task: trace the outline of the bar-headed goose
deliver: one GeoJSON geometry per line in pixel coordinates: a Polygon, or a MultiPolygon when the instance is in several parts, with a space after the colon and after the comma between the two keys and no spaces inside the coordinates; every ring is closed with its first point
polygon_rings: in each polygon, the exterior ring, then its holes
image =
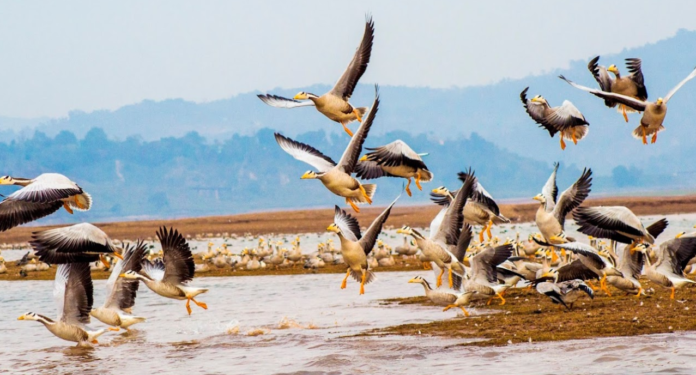
{"type": "Polygon", "coordinates": [[[624,244],[645,242],[649,244],[654,244],[655,238],[661,234],[668,225],[668,221],[663,218],[645,228],[640,220],[631,210],[626,207],[620,206],[599,206],[597,207],[581,207],[576,210],[573,215],[576,222],[580,227],[578,231],[587,235],[599,238],[607,238],[624,244]]]}
{"type": "Polygon", "coordinates": [[[98,343],[97,338],[108,330],[118,331],[118,328],[101,329],[96,331],[90,331],[84,326],[90,322],[90,312],[93,302],[93,286],[88,263],[59,264],[56,274],[53,291],[53,296],[58,308],[58,318],[54,320],[42,315],[31,312],[26,313],[19,317],[18,320],[32,320],[39,321],[52,333],[63,340],[75,342],[80,346],[87,346],[98,343]]]}
{"type": "Polygon", "coordinates": [[[375,101],[365,120],[360,126],[354,137],[352,137],[338,164],[310,145],[295,141],[276,132],[275,139],[282,149],[296,159],[304,162],[314,167],[317,171],[309,171],[303,174],[302,179],[319,179],[329,191],[339,196],[344,197],[346,201],[356,212],[360,212],[356,204],[371,203],[377,186],[373,184],[362,184],[351,176],[355,169],[364,142],[372,125],[379,106],[379,94],[375,86],[375,101]]]}
{"type": "Polygon", "coordinates": [[[374,23],[369,15],[366,20],[364,35],[360,45],[356,51],[349,65],[332,90],[325,94],[320,96],[303,91],[299,93],[292,99],[266,94],[257,96],[265,103],[276,108],[293,108],[307,106],[315,106],[318,111],[330,119],[341,124],[346,132],[352,137],[354,135],[345,125],[356,120],[362,123],[362,117],[368,109],[364,107],[354,107],[348,102],[359,80],[366,70],[371,56],[371,51],[374,38],[374,23]]]}
{"type": "Polygon", "coordinates": [[[149,289],[163,297],[179,300],[186,300],[186,308],[189,315],[191,314],[190,301],[207,310],[207,304],[195,300],[195,297],[208,291],[208,289],[189,286],[188,283],[193,279],[195,266],[190,248],[184,237],[176,230],[172,228],[161,227],[156,234],[161,243],[163,254],[163,260],[158,259],[153,262],[145,261],[140,272],[129,270],[119,276],[129,279],[142,281],[149,289]]]}
{"type": "Polygon", "coordinates": [[[664,98],[660,97],[654,102],[650,102],[646,100],[640,100],[627,96],[615,93],[611,93],[596,89],[592,89],[575,83],[567,79],[562,75],[559,77],[580,90],[586,91],[605,100],[609,99],[626,106],[635,110],[644,112],[639,125],[633,132],[634,137],[642,140],[643,144],[647,144],[647,137],[652,135],[651,143],[655,143],[659,132],[665,129],[663,124],[667,111],[667,103],[673,96],[683,85],[696,76],[696,68],[690,74],[673,88],[664,98]]]}
{"type": "Polygon", "coordinates": [[[0,202],[0,232],[5,231],[12,228],[47,216],[57,211],[63,206],[67,212],[72,214],[74,210],[88,211],[92,204],[91,196],[78,185],[62,174],[54,173],[44,173],[33,179],[6,176],[0,177],[0,185],[17,185],[22,187],[0,202]]]}
{"type": "Polygon", "coordinates": [[[362,236],[360,232],[360,226],[356,218],[355,218],[335,205],[334,221],[326,230],[337,234],[341,243],[341,253],[344,261],[347,266],[346,274],[341,285],[341,289],[345,289],[348,277],[352,276],[356,281],[360,282],[360,295],[364,294],[364,285],[373,281],[375,276],[368,265],[367,255],[372,251],[384,224],[388,218],[391,210],[393,206],[399,198],[399,196],[378,216],[375,218],[370,226],[362,236]]]}
{"type": "MultiPolygon", "coordinates": [[[[678,237],[664,242],[659,247],[657,251],[657,260],[653,265],[650,261],[649,257],[645,255],[645,262],[644,273],[649,280],[663,287],[670,288],[671,292],[670,299],[674,299],[676,290],[688,284],[695,283],[684,275],[684,269],[688,263],[696,254],[696,237],[687,236],[678,236],[678,237]]],[[[644,246],[638,250],[645,252],[648,247],[644,246]]]]}
{"type": "Polygon", "coordinates": [[[110,265],[103,256],[110,255],[122,259],[122,255],[117,252],[117,248],[109,237],[100,229],[89,223],[81,223],[70,226],[34,232],[30,243],[41,261],[52,264],[60,264],[80,262],[93,262],[100,259],[107,269],[110,265]]]}
{"type": "Polygon", "coordinates": [[[543,282],[537,284],[536,289],[539,293],[548,296],[554,304],[561,304],[568,309],[572,309],[574,302],[586,293],[592,300],[594,297],[593,291],[584,281],[577,279],[557,283],[543,282]]]}
{"type": "Polygon", "coordinates": [[[566,147],[564,138],[570,140],[575,144],[589,133],[589,124],[582,113],[569,101],[565,100],[561,106],[557,107],[551,107],[547,100],[539,94],[531,99],[527,99],[526,93],[530,87],[526,87],[520,94],[520,98],[529,116],[541,127],[546,129],[552,137],[559,132],[560,146],[563,151],[566,147]]]}
{"type": "MultiPolygon", "coordinates": [[[[619,94],[634,98],[641,101],[646,101],[648,96],[641,67],[642,63],[641,59],[635,58],[626,58],[626,67],[629,73],[627,76],[621,76],[618,67],[613,64],[606,68],[598,64],[600,56],[597,56],[588,63],[588,68],[599,85],[602,91],[619,94]],[[613,73],[615,77],[613,79],[609,73],[613,73]]],[[[637,111],[623,104],[620,104],[618,110],[623,116],[626,122],[628,122],[627,112],[635,112],[637,111]]],[[[605,99],[605,106],[612,108],[617,106],[616,101],[609,99],[605,99]]]]}
{"type": "Polygon", "coordinates": [[[122,278],[118,276],[127,271],[140,272],[145,258],[146,247],[143,242],[139,242],[134,245],[126,246],[123,251],[123,260],[117,262],[112,271],[106,285],[107,289],[106,300],[102,306],[91,310],[90,315],[105,324],[129,330],[129,326],[146,320],[144,317],[136,316],[132,316],[132,308],[135,304],[135,300],[139,284],[137,280],[122,278]]]}
{"type": "Polygon", "coordinates": [[[413,178],[418,189],[422,191],[421,182],[428,182],[433,179],[433,175],[423,161],[421,155],[412,150],[406,143],[401,140],[397,140],[386,145],[374,148],[365,148],[371,151],[363,156],[358,162],[356,166],[356,177],[364,179],[372,179],[382,177],[395,177],[404,178],[408,180],[405,190],[408,195],[413,196],[410,189],[411,179],[413,178]]]}

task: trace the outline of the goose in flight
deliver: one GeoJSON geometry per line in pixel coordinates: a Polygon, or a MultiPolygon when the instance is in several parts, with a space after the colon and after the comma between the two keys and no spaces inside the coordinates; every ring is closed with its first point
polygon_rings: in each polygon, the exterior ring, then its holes
{"type": "Polygon", "coordinates": [[[88,193],[84,192],[82,188],[62,174],[54,173],[44,173],[33,179],[6,176],[0,177],[0,185],[17,185],[22,187],[0,202],[0,232],[5,231],[12,228],[47,216],[57,211],[62,207],[71,214],[75,210],[86,211],[90,209],[92,204],[92,198],[88,193]]]}
{"type": "Polygon", "coordinates": [[[664,98],[660,97],[654,102],[650,102],[646,100],[640,100],[627,96],[615,93],[611,93],[596,89],[592,89],[575,83],[567,79],[561,75],[560,78],[576,88],[590,93],[606,100],[612,100],[635,110],[644,112],[639,125],[633,132],[633,136],[642,140],[643,144],[647,144],[647,137],[652,135],[651,143],[655,143],[657,139],[657,133],[665,129],[663,124],[667,111],[667,103],[680,88],[690,80],[696,77],[696,68],[693,71],[666,94],[664,98]]]}
{"type": "Polygon", "coordinates": [[[61,264],[81,262],[93,262],[100,259],[106,268],[111,267],[104,257],[107,254],[123,260],[122,255],[117,252],[117,248],[109,237],[100,229],[89,223],[81,223],[70,226],[39,231],[32,234],[32,239],[29,243],[33,248],[41,261],[51,264],[61,264]]]}
{"type": "Polygon", "coordinates": [[[464,222],[463,209],[474,188],[475,178],[473,172],[469,171],[460,191],[450,205],[444,207],[431,223],[429,239],[418,231],[406,225],[396,231],[398,233],[412,236],[425,257],[439,267],[441,271],[437,278],[436,287],[440,287],[442,283],[442,276],[447,269],[450,289],[454,286],[453,271],[460,277],[464,277],[464,266],[457,258],[459,240],[464,222]]]}
{"type": "Polygon", "coordinates": [[[557,283],[543,282],[537,284],[536,289],[539,293],[548,296],[554,304],[560,304],[570,310],[573,306],[574,302],[584,294],[587,294],[592,300],[594,297],[593,291],[584,281],[577,279],[557,283]]]}
{"type": "Polygon", "coordinates": [[[198,295],[206,293],[209,289],[193,287],[187,284],[193,279],[195,266],[190,248],[184,237],[176,230],[172,228],[161,227],[156,234],[162,246],[163,260],[158,259],[153,262],[145,261],[141,271],[128,270],[118,276],[131,280],[140,280],[151,290],[162,297],[179,300],[186,300],[186,308],[189,315],[192,311],[190,305],[191,300],[202,309],[207,309],[207,305],[195,299],[198,295]]]}
{"type": "Polygon", "coordinates": [[[131,280],[119,277],[120,274],[128,271],[137,272],[141,271],[147,249],[144,242],[140,241],[133,245],[125,247],[123,251],[123,260],[118,261],[114,267],[108,280],[106,285],[107,289],[107,298],[102,306],[91,310],[90,315],[107,325],[122,328],[128,331],[130,326],[140,322],[145,321],[145,317],[133,316],[132,312],[139,284],[138,280],[131,280]]]}
{"type": "Polygon", "coordinates": [[[347,68],[332,89],[326,94],[319,96],[305,91],[300,92],[291,99],[269,94],[258,95],[259,99],[271,106],[279,108],[294,108],[308,106],[314,106],[321,113],[330,119],[341,124],[345,132],[352,136],[354,135],[346,125],[355,120],[362,123],[362,118],[369,108],[363,107],[354,107],[349,101],[359,80],[366,70],[370,60],[374,34],[374,23],[369,15],[366,20],[364,35],[360,44],[347,68]]]}
{"type": "Polygon", "coordinates": [[[400,196],[399,196],[378,216],[375,218],[369,228],[361,235],[358,220],[335,205],[334,222],[327,229],[327,231],[336,233],[341,243],[341,252],[344,261],[347,266],[347,271],[340,288],[345,290],[348,277],[352,276],[356,281],[360,282],[360,295],[364,294],[364,285],[373,281],[375,277],[374,273],[368,267],[367,255],[371,252],[384,225],[390,214],[392,208],[400,196]]]}
{"type": "Polygon", "coordinates": [[[556,178],[559,164],[555,162],[553,172],[543,187],[541,193],[536,195],[533,199],[539,201],[540,205],[536,213],[535,220],[537,226],[542,235],[548,242],[552,244],[565,242],[565,236],[564,225],[567,214],[571,212],[583,203],[590,193],[592,184],[592,173],[591,169],[585,169],[579,179],[559,196],[556,182],[556,178]]]}
{"type": "MultiPolygon", "coordinates": [[[[625,76],[621,76],[618,67],[613,64],[607,68],[598,64],[600,56],[597,56],[588,63],[588,68],[599,85],[602,91],[619,94],[630,97],[640,101],[646,101],[648,96],[641,67],[643,62],[638,58],[629,58],[625,59],[627,69],[629,74],[625,76]],[[614,78],[608,73],[614,73],[614,78]]],[[[623,104],[620,104],[618,110],[623,116],[626,122],[628,122],[627,112],[635,112],[637,111],[623,104]]],[[[612,108],[617,106],[616,101],[609,99],[605,99],[605,106],[612,108]]]]}
{"type": "Polygon", "coordinates": [[[668,225],[668,221],[663,218],[645,228],[639,218],[628,208],[621,206],[600,206],[598,207],[580,207],[573,214],[576,224],[580,225],[579,232],[598,238],[607,238],[621,243],[630,244],[628,243],[637,244],[643,242],[650,244],[655,244],[655,238],[661,234],[668,225]]]}
{"type": "Polygon", "coordinates": [[[21,315],[17,320],[32,320],[40,322],[54,335],[64,340],[75,342],[80,346],[90,346],[98,343],[97,338],[108,330],[118,331],[118,328],[101,329],[96,331],[89,330],[84,326],[90,322],[90,312],[93,302],[93,286],[90,271],[89,263],[72,263],[68,264],[62,264],[58,266],[54,283],[53,296],[58,308],[58,318],[54,320],[43,315],[31,312],[21,315]]]}
{"type": "Polygon", "coordinates": [[[541,127],[546,129],[552,137],[559,132],[560,146],[563,151],[566,147],[564,139],[570,140],[575,144],[589,133],[589,125],[584,116],[570,101],[566,100],[558,107],[551,107],[547,100],[539,94],[531,99],[527,99],[526,93],[530,87],[526,87],[520,94],[520,98],[527,113],[541,127]]]}
{"type": "MultiPolygon", "coordinates": [[[[483,227],[479,235],[479,242],[484,242],[484,232],[492,239],[491,227],[495,224],[508,223],[511,221],[501,214],[498,206],[491,194],[489,194],[480,182],[476,178],[474,189],[471,196],[466,203],[463,210],[464,222],[473,225],[479,225],[483,227]]],[[[432,190],[431,195],[431,200],[438,205],[445,206],[449,204],[458,193],[458,189],[450,192],[445,186],[441,186],[432,190]]],[[[464,182],[467,177],[467,173],[461,172],[458,175],[460,181],[464,182]]]]}
{"type": "MultiPolygon", "coordinates": [[[[670,299],[674,299],[676,290],[686,285],[695,283],[684,275],[684,269],[692,258],[696,255],[696,237],[679,235],[675,238],[662,243],[659,247],[657,252],[657,260],[653,265],[650,261],[649,257],[645,256],[645,262],[644,273],[649,280],[663,287],[670,288],[671,292],[670,299]]],[[[647,246],[643,246],[638,249],[643,252],[647,251],[647,246]]]]}
{"type": "Polygon", "coordinates": [[[377,86],[375,86],[375,98],[370,111],[356,133],[351,139],[338,164],[310,145],[295,141],[276,132],[275,138],[280,147],[294,158],[313,166],[317,171],[309,171],[303,174],[302,179],[319,179],[329,191],[345,199],[355,212],[360,212],[357,204],[367,203],[371,204],[376,188],[375,184],[362,184],[351,175],[355,170],[363,144],[370,130],[379,106],[379,95],[377,86]]]}
{"type": "Polygon", "coordinates": [[[422,191],[421,182],[428,182],[433,179],[433,175],[420,157],[428,154],[419,154],[412,150],[406,143],[401,140],[397,140],[386,145],[375,148],[365,148],[371,151],[363,156],[358,162],[356,166],[356,177],[363,179],[372,179],[382,177],[398,177],[407,179],[408,183],[404,189],[409,196],[413,196],[410,189],[411,179],[413,178],[418,189],[422,191]]]}

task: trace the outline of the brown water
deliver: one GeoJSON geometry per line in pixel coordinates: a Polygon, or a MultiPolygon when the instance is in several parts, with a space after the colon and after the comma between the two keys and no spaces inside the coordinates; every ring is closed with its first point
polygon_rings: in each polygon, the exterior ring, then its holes
{"type": "MultiPolygon", "coordinates": [[[[0,282],[0,318],[2,337],[0,348],[0,372],[53,373],[57,370],[67,373],[98,374],[166,374],[175,373],[198,374],[417,374],[444,373],[489,374],[493,373],[538,374],[576,373],[580,374],[673,373],[692,374],[696,372],[696,333],[679,333],[638,337],[515,345],[497,348],[465,348],[455,346],[464,341],[430,337],[342,338],[369,329],[399,324],[424,322],[455,317],[454,311],[444,313],[435,307],[380,305],[378,299],[420,295],[423,288],[406,282],[417,273],[380,273],[376,282],[367,286],[367,294],[359,297],[357,284],[351,281],[346,290],[339,290],[342,275],[306,275],[217,278],[196,278],[194,285],[212,289],[200,299],[208,304],[209,310],[205,311],[195,306],[192,316],[187,316],[183,302],[163,299],[143,287],[133,311],[149,318],[131,333],[108,333],[100,337],[100,345],[93,349],[82,349],[52,336],[40,323],[15,320],[23,312],[32,311],[55,317],[50,281],[0,282]]],[[[103,302],[105,281],[95,281],[95,303],[103,302]]],[[[99,322],[93,321],[93,327],[100,327],[99,322]]]]}

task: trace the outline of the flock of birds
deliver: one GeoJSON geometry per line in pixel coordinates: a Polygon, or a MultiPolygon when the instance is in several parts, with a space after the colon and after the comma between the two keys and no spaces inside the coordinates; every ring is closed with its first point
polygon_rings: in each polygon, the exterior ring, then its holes
{"type": "MultiPolygon", "coordinates": [[[[684,275],[696,256],[696,234],[683,234],[656,245],[656,239],[668,225],[664,218],[646,227],[627,207],[580,207],[591,191],[592,172],[587,168],[573,185],[559,195],[556,181],[558,163],[536,199],[540,204],[535,218],[539,232],[524,243],[518,240],[501,241],[491,235],[491,226],[509,222],[471,169],[458,175],[461,185],[454,191],[443,186],[432,190],[431,198],[441,209],[430,225],[429,234],[406,225],[396,231],[413,239],[413,244],[405,238],[399,255],[416,256],[436,273],[435,289],[420,275],[408,281],[423,284],[426,296],[446,309],[458,307],[468,316],[466,308],[472,301],[498,299],[504,304],[506,290],[521,284],[532,286],[558,304],[571,308],[574,302],[585,294],[592,298],[599,289],[611,297],[607,284],[638,297],[645,294],[641,278],[671,289],[671,299],[677,289],[693,282],[684,275]],[[571,213],[581,232],[591,237],[588,244],[566,236],[565,219],[571,213]],[[473,226],[482,227],[476,239],[473,226]],[[441,284],[447,272],[447,287],[441,284]]],[[[164,298],[186,301],[187,313],[191,314],[191,302],[206,310],[208,305],[196,299],[208,289],[191,286],[196,267],[187,239],[174,228],[161,227],[156,234],[163,250],[154,258],[143,241],[126,244],[114,241],[93,224],[85,223],[35,232],[30,243],[41,263],[57,265],[54,292],[59,314],[56,320],[30,311],[18,319],[39,321],[57,337],[87,346],[107,330],[125,329],[146,319],[132,312],[140,282],[164,298]],[[90,265],[100,261],[111,267],[106,257],[117,258],[107,283],[108,294],[102,306],[94,309],[90,265]],[[110,328],[95,330],[86,328],[92,316],[110,328]]],[[[371,107],[355,107],[348,101],[369,63],[374,37],[374,23],[368,16],[362,41],[349,65],[332,90],[321,96],[301,91],[292,100],[273,95],[259,95],[260,99],[271,106],[285,108],[311,106],[340,125],[352,138],[338,163],[313,147],[276,133],[276,141],[285,152],[315,168],[303,174],[302,179],[316,179],[358,213],[360,204],[371,204],[377,187],[357,180],[390,177],[406,179],[404,190],[410,196],[412,179],[418,189],[434,177],[420,156],[401,140],[372,149],[361,157],[363,146],[381,105],[377,86],[371,107]],[[347,125],[355,120],[360,123],[355,133],[347,125]]],[[[79,185],[59,173],[45,173],[33,179],[3,176],[0,184],[22,186],[0,203],[0,232],[45,217],[63,208],[69,213],[92,208],[92,198],[79,185]]],[[[373,270],[382,259],[393,259],[378,238],[399,196],[379,214],[363,232],[357,218],[335,205],[333,222],[326,228],[341,241],[338,250],[329,243],[320,245],[316,259],[347,266],[340,288],[344,289],[350,276],[359,283],[359,294],[376,278],[373,270]]],[[[614,64],[606,69],[592,59],[590,68],[601,89],[586,88],[561,77],[570,84],[604,99],[606,104],[623,112],[644,111],[640,125],[633,133],[644,140],[651,135],[654,142],[664,120],[667,102],[686,82],[696,76],[696,69],[663,98],[648,103],[640,59],[628,59],[629,76],[622,77],[614,64]]],[[[562,149],[566,138],[575,142],[587,135],[587,120],[569,101],[553,109],[541,95],[528,100],[526,88],[520,96],[529,115],[552,135],[560,133],[562,149]]],[[[232,265],[246,259],[246,268],[293,266],[304,259],[297,240],[291,251],[270,245],[243,251],[235,261],[226,248],[203,254],[204,264],[232,265]]],[[[309,267],[318,267],[319,261],[309,259],[309,267]]]]}

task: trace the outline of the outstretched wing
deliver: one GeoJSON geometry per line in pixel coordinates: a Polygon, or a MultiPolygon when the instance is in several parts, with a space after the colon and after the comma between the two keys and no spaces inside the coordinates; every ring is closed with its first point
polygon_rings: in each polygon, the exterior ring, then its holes
{"type": "Polygon", "coordinates": [[[193,280],[195,265],[190,248],[184,237],[176,230],[172,228],[168,229],[163,226],[157,231],[157,236],[162,246],[163,256],[163,260],[165,268],[164,275],[162,280],[169,283],[176,284],[181,284],[193,280]]]}
{"type": "Polygon", "coordinates": [[[58,267],[54,287],[54,297],[58,303],[59,311],[59,315],[58,319],[68,324],[72,324],[76,325],[87,324],[90,322],[90,313],[93,303],[93,287],[89,263],[73,263],[71,264],[63,264],[58,267]]]}
{"type": "Polygon", "coordinates": [[[373,122],[378,111],[379,103],[380,103],[378,86],[375,84],[375,98],[367,116],[364,118],[357,131],[352,137],[344,153],[338,163],[338,168],[348,174],[353,173],[365,140],[371,128],[373,122]]]}
{"type": "Polygon", "coordinates": [[[383,225],[389,217],[391,209],[401,196],[400,194],[377,218],[375,218],[369,228],[365,231],[364,236],[360,239],[359,243],[365,252],[366,256],[372,250],[379,234],[382,230],[383,225]]]}
{"type": "Polygon", "coordinates": [[[326,156],[316,149],[307,144],[295,141],[278,133],[274,133],[276,141],[281,148],[295,159],[305,162],[315,168],[320,172],[325,172],[333,168],[336,164],[330,157],[326,156]]]}
{"type": "Polygon", "coordinates": [[[355,218],[344,210],[335,205],[334,222],[339,228],[343,234],[347,239],[351,241],[356,242],[361,239],[360,227],[358,222],[356,218],[355,218]]]}
{"type": "Polygon", "coordinates": [[[670,100],[673,95],[686,83],[695,77],[696,77],[696,69],[694,69],[689,75],[678,84],[665,96],[664,101],[666,103],[670,100]]]}
{"type": "Polygon", "coordinates": [[[592,184],[592,173],[591,169],[585,169],[579,179],[572,185],[562,193],[554,210],[554,214],[562,228],[564,225],[565,219],[568,213],[580,206],[590,193],[592,184]]]}
{"type": "Polygon", "coordinates": [[[526,94],[529,88],[530,87],[526,87],[520,94],[520,98],[526,111],[531,118],[541,127],[546,129],[549,133],[552,138],[559,130],[555,127],[546,121],[546,114],[545,107],[540,105],[536,105],[532,104],[530,100],[527,99],[526,94]]]}
{"type": "Polygon", "coordinates": [[[52,214],[60,209],[63,204],[60,200],[47,203],[38,203],[18,200],[8,197],[0,203],[0,233],[23,224],[31,222],[52,214]]]}
{"type": "Polygon", "coordinates": [[[366,148],[371,151],[367,155],[368,160],[372,160],[377,162],[381,165],[391,167],[404,165],[416,169],[427,169],[427,167],[420,156],[401,140],[397,140],[395,141],[383,146],[374,148],[366,148]]]}
{"type": "Polygon", "coordinates": [[[635,83],[637,90],[637,95],[638,99],[643,100],[647,100],[648,96],[647,90],[644,82],[644,78],[641,67],[642,63],[641,59],[637,58],[625,58],[627,68],[630,74],[631,74],[630,79],[635,83]]]}
{"type": "Polygon", "coordinates": [[[330,93],[340,97],[347,101],[351,96],[359,80],[366,70],[370,60],[373,41],[374,39],[374,23],[371,17],[367,15],[364,34],[361,43],[348,66],[333,88],[330,93]]]}
{"type": "Polygon", "coordinates": [[[261,94],[256,96],[266,104],[278,108],[293,108],[309,106],[316,106],[312,100],[302,101],[291,99],[286,98],[279,96],[268,94],[261,94]]]}
{"type": "Polygon", "coordinates": [[[132,271],[139,273],[142,269],[143,261],[145,257],[146,248],[143,242],[139,241],[134,245],[127,246],[123,251],[123,260],[118,261],[114,267],[110,276],[107,282],[107,297],[105,301],[104,306],[108,308],[117,308],[123,310],[129,309],[134,306],[136,294],[140,283],[136,280],[119,277],[120,274],[128,271],[132,271]]]}
{"type": "Polygon", "coordinates": [[[59,264],[79,262],[90,262],[95,261],[99,258],[99,254],[106,254],[113,253],[114,249],[109,238],[102,230],[91,224],[87,223],[82,223],[71,226],[51,229],[33,233],[30,243],[35,250],[37,255],[41,261],[52,264],[59,264]]]}
{"type": "Polygon", "coordinates": [[[567,79],[562,75],[558,77],[560,78],[568,83],[574,87],[587,92],[606,100],[611,100],[627,106],[635,110],[640,111],[644,111],[648,103],[638,100],[634,98],[619,94],[606,92],[601,90],[593,89],[577,84],[567,79]]]}

